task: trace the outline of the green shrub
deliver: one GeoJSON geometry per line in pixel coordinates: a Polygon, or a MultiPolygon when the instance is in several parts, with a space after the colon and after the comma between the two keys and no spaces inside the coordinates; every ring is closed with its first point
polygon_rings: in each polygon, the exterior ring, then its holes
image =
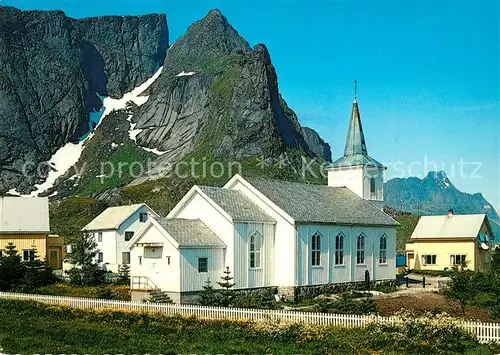
{"type": "Polygon", "coordinates": [[[373,348],[390,352],[410,354],[462,354],[473,350],[479,347],[479,342],[474,336],[456,325],[454,319],[446,315],[442,315],[427,314],[422,317],[416,317],[412,312],[407,312],[396,315],[401,318],[401,323],[395,324],[390,324],[378,321],[368,325],[370,336],[369,342],[372,344],[373,348]]]}
{"type": "Polygon", "coordinates": [[[398,291],[398,288],[395,282],[393,281],[386,281],[388,282],[384,282],[376,283],[374,287],[373,286],[373,290],[380,292],[387,293],[392,293],[398,291]]]}
{"type": "Polygon", "coordinates": [[[369,314],[378,314],[378,307],[371,294],[367,294],[356,292],[349,293],[343,293],[340,299],[334,300],[321,300],[314,306],[313,311],[325,313],[348,314],[366,315],[369,314]]]}

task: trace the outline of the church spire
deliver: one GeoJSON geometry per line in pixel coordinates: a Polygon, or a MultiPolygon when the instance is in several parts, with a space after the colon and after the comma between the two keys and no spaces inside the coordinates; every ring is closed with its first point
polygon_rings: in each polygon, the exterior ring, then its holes
{"type": "Polygon", "coordinates": [[[360,117],[359,109],[357,101],[357,82],[355,79],[354,84],[354,98],[353,105],[350,122],[349,129],[346,141],[344,156],[349,156],[359,154],[367,156],[368,155],[360,117]]]}

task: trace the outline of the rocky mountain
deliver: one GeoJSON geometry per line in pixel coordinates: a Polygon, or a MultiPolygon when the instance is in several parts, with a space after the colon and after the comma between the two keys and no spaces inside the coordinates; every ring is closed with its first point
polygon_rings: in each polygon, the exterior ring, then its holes
{"type": "Polygon", "coordinates": [[[483,213],[487,214],[496,235],[500,238],[500,218],[493,206],[479,193],[470,194],[462,192],[455,187],[449,179],[444,171],[437,172],[429,172],[425,178],[421,179],[413,177],[403,179],[397,178],[390,180],[384,184],[384,194],[386,205],[390,206],[398,211],[404,211],[419,215],[432,215],[445,214],[449,209],[453,209],[455,213],[483,213]]]}
{"type": "Polygon", "coordinates": [[[165,15],[153,15],[130,17],[102,17],[77,20],[67,17],[62,11],[21,11],[14,8],[0,6],[0,192],[16,188],[18,192],[26,193],[32,190],[34,184],[42,182],[41,176],[50,168],[46,165],[39,168],[39,163],[46,161],[62,146],[68,142],[76,142],[94,127],[90,113],[101,110],[102,102],[100,96],[119,97],[150,77],[164,61],[168,44],[168,32],[165,15]]]}
{"type": "Polygon", "coordinates": [[[24,125],[11,125],[18,135],[24,135],[26,142],[10,139],[4,144],[0,143],[1,189],[17,188],[18,192],[26,192],[41,179],[23,179],[16,174],[23,161],[47,161],[53,153],[66,142],[79,140],[91,128],[98,127],[83,144],[83,150],[73,169],[62,176],[46,193],[65,195],[76,194],[92,195],[105,193],[133,182],[137,184],[164,176],[175,163],[195,156],[207,160],[248,162],[257,158],[276,159],[287,153],[298,156],[318,157],[320,161],[331,160],[330,148],[312,129],[302,128],[296,115],[288,106],[278,89],[278,79],[267,48],[262,44],[251,47],[217,10],[210,11],[206,17],[190,26],[186,33],[168,48],[168,32],[164,14],[135,17],[106,17],[78,20],[69,19],[61,12],[24,12],[10,8],[1,8],[8,15],[0,18],[0,38],[8,37],[4,51],[14,54],[15,42],[32,40],[25,53],[21,47],[16,49],[25,60],[20,63],[26,67],[12,70],[13,55],[0,60],[0,75],[10,76],[21,71],[25,81],[18,86],[0,89],[0,95],[9,95],[11,104],[0,105],[0,126],[7,123],[6,117],[22,114],[24,125]],[[138,176],[130,171],[102,182],[102,165],[111,164],[147,164],[147,168],[138,176]],[[117,98],[125,94],[124,100],[111,102],[114,110],[89,123],[89,113],[101,109],[99,95],[117,98]],[[45,144],[44,150],[39,149],[31,133],[38,124],[45,134],[38,139],[45,144]],[[33,99],[33,109],[29,116],[24,101],[12,105],[13,100],[21,95],[33,99]],[[47,104],[39,104],[37,98],[48,96],[41,91],[41,82],[45,82],[52,94],[47,104]],[[156,70],[155,76],[142,94],[131,90],[151,77],[156,70]],[[29,53],[36,53],[38,63],[28,62],[29,53]],[[13,156],[2,154],[2,146],[6,152],[18,151],[13,156]],[[15,26],[29,29],[16,32],[15,26]],[[72,79],[55,80],[56,76],[72,79]],[[23,85],[28,86],[27,93],[22,90],[23,85]],[[53,70],[49,62],[58,68],[53,70]]]}
{"type": "Polygon", "coordinates": [[[316,131],[312,129],[307,127],[302,127],[302,131],[306,142],[310,148],[318,157],[322,157],[326,162],[331,162],[332,156],[331,149],[330,145],[323,140],[316,131]]]}
{"type": "MultiPolygon", "coordinates": [[[[165,169],[157,167],[177,161],[181,158],[193,153],[217,159],[238,160],[259,156],[267,158],[277,157],[288,149],[293,148],[300,150],[310,157],[317,156],[331,160],[327,153],[318,154],[310,148],[296,115],[288,106],[279,93],[277,75],[266,47],[261,43],[251,48],[218,10],[211,10],[206,17],[190,26],[186,34],[176,41],[169,50],[162,73],[149,92],[149,100],[141,109],[135,128],[141,130],[137,137],[137,144],[164,152],[147,174],[153,179],[165,169]]],[[[319,138],[314,144],[322,144],[319,138]]]]}

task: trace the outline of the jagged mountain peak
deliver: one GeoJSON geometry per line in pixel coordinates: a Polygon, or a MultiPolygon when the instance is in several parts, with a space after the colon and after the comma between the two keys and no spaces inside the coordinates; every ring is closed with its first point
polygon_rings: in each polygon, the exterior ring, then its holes
{"type": "Polygon", "coordinates": [[[429,171],[427,175],[422,181],[427,184],[435,185],[437,188],[446,189],[451,188],[456,189],[453,185],[450,180],[446,174],[446,172],[442,170],[438,171],[429,171]]]}
{"type": "MultiPolygon", "coordinates": [[[[415,177],[405,178],[398,178],[390,180],[384,184],[384,193],[385,201],[387,205],[401,211],[409,212],[420,215],[437,215],[446,213],[449,209],[453,209],[457,214],[474,213],[486,213],[491,221],[495,221],[496,226],[500,220],[498,214],[490,203],[485,199],[481,193],[475,193],[471,194],[460,191],[454,186],[444,171],[430,171],[425,178],[421,179],[415,177]]],[[[500,234],[500,229],[496,228],[495,234],[500,234]]]]}
{"type": "Polygon", "coordinates": [[[169,50],[165,63],[166,69],[195,71],[205,70],[212,65],[213,60],[239,51],[244,52],[251,50],[250,46],[246,40],[232,27],[225,16],[218,10],[211,10],[204,18],[194,23],[188,28],[187,32],[176,41],[169,50]]]}

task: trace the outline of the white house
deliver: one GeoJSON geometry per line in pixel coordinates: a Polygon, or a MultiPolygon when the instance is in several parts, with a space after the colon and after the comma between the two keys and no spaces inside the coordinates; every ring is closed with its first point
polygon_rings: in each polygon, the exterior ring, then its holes
{"type": "Polygon", "coordinates": [[[103,265],[108,271],[117,272],[120,265],[130,263],[130,253],[125,247],[126,243],[133,238],[135,232],[147,222],[150,217],[159,217],[150,207],[145,204],[135,204],[123,206],[111,207],[105,210],[82,229],[83,232],[90,233],[94,236],[99,252],[96,260],[103,265]]]}
{"type": "Polygon", "coordinates": [[[127,245],[131,252],[131,280],[133,293],[155,288],[165,291],[176,301],[186,301],[192,292],[199,291],[208,277],[213,281],[218,281],[225,267],[229,267],[233,274],[236,288],[241,289],[275,286],[284,294],[291,294],[296,287],[331,283],[364,281],[367,273],[371,280],[394,280],[396,273],[396,222],[379,208],[383,202],[383,166],[367,155],[357,102],[355,100],[344,156],[328,167],[328,185],[315,185],[235,175],[223,188],[194,186],[171,211],[165,219],[150,219],[127,245]]]}

